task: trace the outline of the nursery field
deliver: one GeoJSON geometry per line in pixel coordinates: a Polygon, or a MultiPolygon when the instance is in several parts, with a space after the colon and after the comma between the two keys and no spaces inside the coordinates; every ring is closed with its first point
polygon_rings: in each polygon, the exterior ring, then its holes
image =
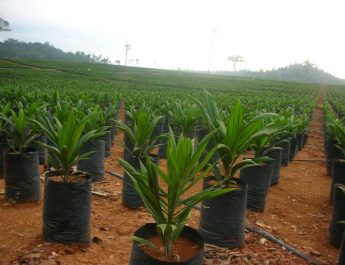
{"type": "MultiPolygon", "coordinates": [[[[166,141],[169,133],[169,143],[183,139],[195,138],[200,148],[207,133],[212,141],[225,137],[216,151],[210,143],[204,149],[215,154],[207,158],[200,156],[196,161],[208,159],[213,168],[207,175],[224,176],[222,187],[232,187],[226,182],[242,179],[248,182],[248,198],[244,205],[245,211],[234,241],[226,247],[213,239],[206,230],[206,217],[209,207],[207,203],[222,197],[196,202],[194,208],[188,196],[198,196],[203,189],[203,183],[190,173],[186,191],[177,202],[179,210],[189,203],[191,207],[187,225],[200,230],[206,241],[203,261],[204,265],[253,264],[336,264],[339,253],[339,246],[344,228],[339,222],[344,215],[343,211],[333,212],[336,207],[344,209],[345,195],[334,188],[333,206],[330,199],[330,191],[335,183],[345,183],[340,176],[345,168],[342,162],[345,140],[344,114],[345,87],[300,83],[246,79],[184,72],[93,64],[20,60],[0,60],[0,161],[0,264],[105,264],[124,265],[130,262],[133,233],[147,223],[159,222],[142,202],[124,182],[134,178],[125,173],[118,159],[123,159],[135,167],[134,156],[148,168],[152,167],[161,176],[157,182],[150,182],[153,191],[157,185],[162,187],[156,195],[161,197],[161,207],[169,209],[171,196],[167,189],[171,187],[162,172],[173,175],[171,154],[175,148],[166,141]],[[86,227],[86,236],[80,241],[73,231],[63,232],[74,217],[67,211],[64,216],[55,217],[54,222],[62,221],[55,234],[45,222],[50,218],[48,214],[68,204],[64,193],[56,195],[57,201],[53,207],[46,206],[48,185],[51,180],[43,174],[53,168],[60,168],[61,183],[67,184],[79,181],[70,177],[70,169],[90,172],[92,176],[89,216],[90,222],[81,219],[79,229],[86,227]],[[36,159],[39,179],[36,185],[36,193],[29,199],[22,197],[8,176],[7,155],[25,153],[30,147],[41,150],[40,157],[36,159]],[[83,137],[91,131],[102,139],[103,149],[97,172],[89,168],[99,158],[94,151],[88,160],[73,161],[64,168],[63,143],[68,142],[68,136],[59,138],[58,133],[73,127],[73,122],[83,123],[83,127],[74,127],[83,137]],[[254,188],[256,181],[245,175],[246,171],[267,162],[270,169],[269,178],[259,182],[269,182],[261,193],[254,188]],[[36,142],[39,136],[46,136],[44,147],[36,142]],[[249,134],[249,124],[254,132],[244,141],[244,130],[249,134]],[[68,244],[55,243],[63,237],[67,238],[68,244]],[[279,150],[279,158],[273,157],[272,150],[279,150]],[[250,165],[254,167],[240,167],[241,161],[250,165]],[[264,156],[271,158],[269,162],[260,159],[264,156]],[[339,197],[343,204],[337,206],[339,197]],[[237,144],[243,140],[242,148],[237,144]],[[48,163],[47,154],[51,156],[48,163]]],[[[196,172],[198,177],[206,171],[206,166],[196,172]]],[[[76,157],[82,155],[82,149],[77,149],[76,157]]],[[[184,159],[182,154],[175,164],[184,159]]],[[[231,219],[235,214],[235,210],[230,213],[231,219]]],[[[227,194],[240,192],[236,189],[227,194]]],[[[181,224],[175,221],[176,228],[181,224]]]]}

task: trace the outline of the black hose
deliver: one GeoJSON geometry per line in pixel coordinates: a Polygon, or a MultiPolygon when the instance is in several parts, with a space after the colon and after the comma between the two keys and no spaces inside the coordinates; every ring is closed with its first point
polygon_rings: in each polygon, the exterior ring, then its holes
{"type": "Polygon", "coordinates": [[[105,170],[105,172],[122,180],[125,178],[120,174],[115,172],[110,172],[112,171],[105,170]]]}
{"type": "Polygon", "coordinates": [[[296,249],[288,245],[281,240],[277,238],[271,234],[259,228],[246,225],[246,229],[252,232],[258,233],[259,234],[276,243],[282,246],[287,250],[291,252],[300,257],[309,263],[315,265],[320,265],[320,263],[312,258],[308,256],[296,249]]]}
{"type": "Polygon", "coordinates": [[[292,161],[297,162],[325,162],[325,159],[295,159],[292,161]]]}
{"type": "MultiPolygon", "coordinates": [[[[320,263],[309,256],[308,256],[296,249],[286,244],[286,243],[279,239],[274,236],[268,232],[264,230],[259,228],[246,225],[246,229],[252,232],[258,233],[259,234],[283,247],[287,250],[298,256],[309,263],[313,265],[320,265],[320,263]]],[[[121,174],[114,172],[108,171],[106,170],[105,172],[111,175],[123,180],[123,176],[121,174]]],[[[201,210],[201,207],[197,205],[196,204],[193,208],[197,210],[201,210]]]]}

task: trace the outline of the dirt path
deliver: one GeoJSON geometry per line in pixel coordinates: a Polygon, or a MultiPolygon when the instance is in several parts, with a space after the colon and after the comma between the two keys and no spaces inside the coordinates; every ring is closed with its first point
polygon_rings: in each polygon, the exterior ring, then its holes
{"type": "Polygon", "coordinates": [[[252,224],[262,224],[274,234],[281,238],[286,242],[297,247],[300,250],[308,254],[314,255],[326,264],[335,264],[336,258],[338,253],[338,249],[329,244],[329,237],[328,230],[330,222],[332,210],[329,200],[329,194],[331,178],[327,176],[324,149],[322,105],[321,99],[313,113],[313,117],[308,130],[309,136],[306,146],[296,155],[295,160],[289,163],[288,167],[282,168],[281,175],[281,181],[277,186],[271,187],[268,198],[268,206],[266,212],[258,214],[250,213],[248,217],[252,224]]]}

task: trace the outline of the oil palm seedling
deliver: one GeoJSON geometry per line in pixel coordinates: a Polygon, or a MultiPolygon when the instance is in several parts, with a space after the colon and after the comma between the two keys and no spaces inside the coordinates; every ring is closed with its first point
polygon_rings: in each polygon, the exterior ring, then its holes
{"type": "Polygon", "coordinates": [[[41,115],[37,123],[47,136],[49,143],[45,145],[49,151],[49,161],[53,168],[60,171],[63,182],[71,182],[71,175],[70,175],[72,168],[79,160],[86,159],[91,153],[89,152],[82,155],[79,154],[81,147],[92,140],[102,136],[104,132],[95,129],[85,132],[84,129],[88,121],[91,120],[94,113],[90,113],[80,120],[79,121],[75,110],[66,110],[61,122],[57,116],[49,115],[48,113],[41,115]]]}
{"type": "Polygon", "coordinates": [[[304,147],[306,139],[308,123],[309,119],[307,113],[302,113],[297,116],[297,118],[296,135],[298,150],[300,151],[304,147]]]}
{"type": "Polygon", "coordinates": [[[254,157],[258,158],[263,156],[266,155],[269,150],[275,147],[275,145],[282,137],[286,135],[288,127],[286,123],[280,116],[276,115],[272,118],[266,121],[262,120],[262,129],[265,130],[265,134],[262,134],[255,138],[252,145],[251,146],[251,150],[255,151],[254,152],[254,157]]]}
{"type": "MultiPolygon", "coordinates": [[[[0,178],[3,178],[4,174],[4,153],[7,151],[8,147],[8,142],[5,134],[4,131],[7,125],[3,119],[0,119],[0,178]]],[[[9,102],[6,104],[0,104],[0,115],[6,117],[8,112],[10,111],[10,104],[9,102]]]]}
{"type": "Polygon", "coordinates": [[[190,102],[184,103],[181,101],[178,100],[169,102],[168,111],[168,116],[171,123],[172,128],[177,138],[180,133],[193,139],[195,136],[196,123],[198,119],[200,112],[195,104],[190,104],[190,102]]]}
{"type": "Polygon", "coordinates": [[[289,125],[287,129],[288,133],[287,136],[289,137],[290,141],[290,154],[289,161],[292,161],[295,157],[296,154],[298,150],[297,131],[299,124],[298,116],[294,114],[293,114],[289,117],[288,118],[288,123],[289,125]]]}
{"type": "Polygon", "coordinates": [[[36,122],[45,133],[48,139],[49,144],[45,144],[49,151],[49,163],[55,169],[46,173],[45,178],[45,189],[43,213],[43,236],[46,241],[63,243],[82,242],[89,242],[90,238],[90,219],[91,197],[91,176],[86,173],[72,170],[79,160],[84,159],[91,155],[92,151],[80,154],[81,148],[87,143],[100,137],[102,133],[96,129],[86,132],[85,127],[87,123],[92,117],[93,113],[86,115],[82,119],[78,119],[77,111],[73,109],[65,109],[61,120],[56,116],[46,113],[40,116],[36,122]]]}
{"type": "Polygon", "coordinates": [[[266,158],[257,157],[254,159],[244,159],[238,162],[238,159],[242,153],[249,149],[258,137],[266,136],[271,132],[271,128],[263,128],[262,123],[264,118],[275,116],[277,114],[269,113],[263,113],[253,118],[249,121],[245,123],[243,109],[240,101],[237,101],[233,107],[231,112],[225,122],[223,120],[220,115],[220,112],[215,102],[210,94],[206,90],[203,95],[203,101],[196,100],[202,111],[207,124],[210,129],[216,131],[213,137],[216,143],[220,145],[218,150],[223,167],[224,174],[222,176],[220,173],[215,175],[218,181],[222,181],[227,186],[231,184],[235,175],[241,168],[258,164],[266,160],[266,158]]]}
{"type": "MultiPolygon", "coordinates": [[[[173,132],[170,131],[167,150],[167,171],[165,172],[152,162],[148,156],[144,162],[140,164],[140,168],[135,168],[125,161],[121,159],[120,163],[131,179],[135,188],[139,194],[156,223],[146,225],[139,229],[135,234],[132,254],[130,264],[134,265],[149,264],[167,264],[185,262],[182,264],[203,264],[203,242],[196,230],[186,226],[189,214],[194,206],[201,201],[214,198],[220,196],[233,190],[232,188],[223,188],[221,189],[217,186],[213,186],[193,195],[188,195],[188,191],[197,183],[203,179],[211,171],[209,166],[205,171],[199,172],[204,168],[215,151],[217,147],[213,148],[204,159],[200,160],[212,135],[211,133],[197,145],[195,139],[186,138],[181,134],[176,143],[173,132]],[[188,239],[190,247],[198,249],[195,256],[188,257],[188,260],[179,260],[181,253],[174,253],[173,248],[175,243],[180,237],[188,239]],[[149,240],[152,236],[159,237],[159,242],[149,240]],[[150,255],[145,252],[145,248],[153,249],[150,255]],[[159,181],[159,176],[162,181],[164,184],[159,181]],[[164,248],[160,252],[160,246],[164,248]],[[139,246],[144,243],[144,247],[139,246]],[[158,259],[160,262],[156,263],[158,259]]],[[[188,251],[188,244],[184,250],[188,251]]]]}
{"type": "Polygon", "coordinates": [[[125,146],[125,150],[130,154],[136,157],[140,158],[144,158],[150,155],[151,152],[157,145],[158,140],[165,136],[159,135],[152,137],[157,124],[164,117],[160,116],[155,117],[150,114],[148,109],[143,108],[137,109],[131,108],[127,114],[127,118],[128,118],[126,122],[120,121],[116,121],[116,125],[119,129],[123,131],[128,140],[129,144],[125,146]]]}
{"type": "Polygon", "coordinates": [[[95,106],[95,107],[91,109],[87,115],[89,116],[85,125],[83,134],[84,133],[95,130],[97,131],[98,137],[93,139],[92,141],[89,141],[82,146],[80,150],[80,155],[87,153],[91,154],[87,158],[77,161],[77,170],[80,171],[89,173],[92,177],[92,181],[98,181],[103,179],[104,175],[105,144],[104,137],[108,132],[110,126],[105,126],[101,118],[103,114],[99,106],[95,106]]]}
{"type": "MultiPolygon", "coordinates": [[[[160,112],[159,114],[163,116],[163,118],[160,123],[161,125],[161,133],[165,133],[165,134],[169,132],[170,122],[169,113],[169,109],[170,103],[168,102],[164,102],[160,108],[160,112]]],[[[160,141],[160,145],[158,151],[158,158],[160,158],[165,159],[166,157],[167,139],[161,139],[160,141]]]]}
{"type": "Polygon", "coordinates": [[[327,125],[329,133],[331,133],[334,140],[334,147],[338,156],[332,155],[332,168],[331,172],[332,176],[332,180],[330,192],[330,197],[331,203],[333,200],[333,195],[336,183],[337,184],[345,184],[345,179],[343,175],[343,173],[345,169],[345,159],[344,161],[345,153],[345,127],[342,121],[337,119],[333,119],[333,123],[330,123],[327,125]]]}
{"type": "MultiPolygon", "coordinates": [[[[116,126],[123,131],[125,136],[124,159],[134,167],[139,169],[140,161],[144,160],[149,157],[153,149],[159,147],[159,142],[165,135],[158,135],[154,136],[153,133],[159,122],[163,117],[162,116],[152,117],[148,110],[143,108],[138,109],[132,108],[126,113],[127,118],[125,122],[121,121],[116,121],[116,126]]],[[[134,187],[131,179],[125,171],[124,178],[124,183],[122,193],[122,201],[127,207],[134,208],[141,207],[143,203],[134,187]]]]}
{"type": "Polygon", "coordinates": [[[333,194],[333,200],[332,217],[331,222],[329,227],[330,239],[330,243],[335,246],[339,247],[341,244],[342,239],[344,231],[345,231],[345,221],[344,223],[345,217],[345,186],[344,184],[336,183],[333,188],[334,189],[333,194]]]}
{"type": "Polygon", "coordinates": [[[344,122],[342,119],[338,119],[334,114],[335,113],[329,113],[326,119],[326,124],[325,128],[326,130],[327,136],[325,140],[326,144],[327,172],[328,170],[329,175],[332,175],[332,165],[334,160],[341,159],[345,158],[344,147],[344,122]]]}
{"type": "Polygon", "coordinates": [[[345,157],[345,127],[343,121],[338,119],[333,119],[332,122],[327,125],[327,130],[328,132],[335,141],[335,142],[334,146],[340,151],[343,157],[345,157]]]}
{"type": "MultiPolygon", "coordinates": [[[[279,139],[275,140],[273,143],[274,146],[277,147],[281,148],[281,161],[280,165],[283,166],[287,166],[289,162],[290,158],[290,140],[289,136],[290,134],[288,129],[289,125],[289,120],[283,116],[280,116],[279,121],[276,121],[283,127],[287,126],[286,127],[285,133],[280,136],[279,139]]],[[[276,183],[271,183],[274,184],[276,183]]]]}
{"type": "Polygon", "coordinates": [[[247,184],[241,180],[233,177],[239,170],[248,167],[256,165],[266,160],[266,158],[243,159],[239,159],[242,153],[249,149],[257,137],[267,134],[267,130],[262,128],[262,119],[273,116],[270,114],[261,114],[253,118],[249,121],[245,123],[243,109],[240,101],[235,102],[230,114],[224,123],[221,117],[220,112],[212,96],[206,90],[202,95],[202,101],[195,99],[202,111],[207,124],[210,129],[215,131],[213,138],[216,144],[219,145],[218,151],[222,165],[223,174],[218,170],[215,175],[207,179],[204,185],[204,189],[213,185],[213,181],[215,180],[225,187],[238,187],[236,191],[214,199],[204,201],[201,211],[200,230],[206,241],[206,242],[220,246],[232,248],[238,247],[244,244],[245,213],[247,197],[247,184]]]}
{"type": "MultiPolygon", "coordinates": [[[[339,254],[337,262],[337,265],[341,265],[345,263],[345,232],[343,232],[341,245],[340,246],[339,254]]],[[[345,185],[338,185],[338,187],[345,195],[345,185]]],[[[345,225],[345,221],[339,221],[338,224],[343,225],[345,225]]]]}
{"type": "Polygon", "coordinates": [[[296,115],[292,114],[291,115],[291,110],[287,111],[282,112],[280,117],[278,121],[277,121],[280,125],[285,127],[285,129],[284,133],[280,135],[280,138],[275,141],[274,140],[274,145],[282,148],[282,156],[281,165],[286,166],[288,165],[289,161],[293,160],[298,150],[298,144],[296,134],[297,136],[298,119],[296,115]]]}
{"type": "Polygon", "coordinates": [[[255,166],[245,168],[240,171],[240,178],[244,180],[248,185],[248,191],[247,208],[256,211],[264,211],[266,203],[266,197],[274,175],[274,179],[273,183],[276,184],[279,179],[281,160],[281,148],[273,145],[274,141],[280,138],[285,132],[286,126],[281,126],[277,117],[276,117],[267,124],[262,119],[262,129],[264,129],[266,133],[258,136],[254,140],[250,150],[254,152],[254,158],[261,158],[266,157],[268,158],[266,162],[255,166]]]}
{"type": "Polygon", "coordinates": [[[32,119],[37,109],[35,111],[31,108],[26,110],[22,107],[19,106],[18,113],[10,109],[10,115],[2,115],[0,118],[4,121],[6,125],[3,129],[3,133],[6,135],[9,140],[8,143],[11,151],[17,153],[22,153],[26,150],[30,143],[34,141],[37,136],[36,131],[32,129],[32,119]]]}
{"type": "Polygon", "coordinates": [[[325,137],[325,148],[326,152],[327,170],[328,175],[333,176],[333,164],[336,160],[345,158],[342,148],[339,144],[341,140],[341,134],[343,126],[343,120],[338,118],[335,113],[331,111],[329,104],[325,104],[324,110],[325,116],[325,128],[324,128],[326,132],[325,137]]]}
{"type": "MultiPolygon", "coordinates": [[[[38,152],[39,160],[39,164],[42,165],[46,166],[47,164],[47,149],[42,145],[39,143],[46,143],[47,141],[45,134],[35,122],[33,122],[31,126],[31,129],[37,133],[37,137],[34,141],[29,144],[28,148],[37,150],[38,152]]],[[[47,111],[47,105],[41,101],[37,100],[39,101],[30,104],[28,111],[28,115],[31,116],[30,113],[33,111],[37,113],[34,116],[40,115],[38,114],[47,111]]]]}
{"type": "Polygon", "coordinates": [[[5,154],[5,165],[4,169],[5,183],[5,195],[8,200],[17,201],[39,201],[40,197],[40,186],[39,169],[38,152],[27,147],[38,137],[37,131],[34,130],[32,121],[38,109],[36,105],[32,105],[25,109],[20,103],[15,108],[19,111],[15,112],[12,108],[7,114],[2,114],[0,117],[4,124],[2,130],[3,133],[7,139],[8,149],[5,154]]]}
{"type": "Polygon", "coordinates": [[[106,105],[102,107],[102,113],[99,117],[103,126],[107,126],[108,128],[105,134],[104,135],[103,139],[105,142],[106,147],[105,154],[106,158],[111,156],[111,146],[114,144],[116,132],[116,126],[115,122],[118,112],[118,108],[117,104],[113,104],[115,105],[106,105]]]}
{"type": "Polygon", "coordinates": [[[46,113],[40,116],[36,122],[45,133],[50,143],[45,145],[49,150],[49,160],[51,164],[56,170],[60,171],[63,182],[71,182],[70,173],[73,167],[80,160],[85,159],[92,153],[90,152],[80,155],[80,150],[83,145],[95,139],[97,139],[103,135],[103,128],[90,129],[89,131],[85,131],[86,124],[91,121],[96,114],[92,112],[84,116],[82,119],[78,120],[77,111],[73,109],[69,110],[64,110],[64,112],[60,114],[60,120],[57,116],[46,113]]]}

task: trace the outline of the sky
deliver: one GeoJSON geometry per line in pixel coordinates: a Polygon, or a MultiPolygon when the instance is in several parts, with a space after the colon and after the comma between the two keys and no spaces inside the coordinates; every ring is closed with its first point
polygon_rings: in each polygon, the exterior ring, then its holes
{"type": "Polygon", "coordinates": [[[139,66],[173,69],[214,70],[232,70],[232,64],[226,59],[231,55],[241,55],[246,62],[237,65],[237,69],[264,70],[286,66],[293,63],[301,63],[308,60],[331,74],[345,79],[345,0],[218,0],[113,0],[0,0],[0,17],[8,21],[13,31],[0,33],[0,41],[10,38],[28,42],[47,42],[65,51],[82,51],[108,57],[113,61],[120,60],[124,64],[125,56],[125,41],[129,41],[133,48],[128,52],[128,58],[139,59],[139,66]]]}

